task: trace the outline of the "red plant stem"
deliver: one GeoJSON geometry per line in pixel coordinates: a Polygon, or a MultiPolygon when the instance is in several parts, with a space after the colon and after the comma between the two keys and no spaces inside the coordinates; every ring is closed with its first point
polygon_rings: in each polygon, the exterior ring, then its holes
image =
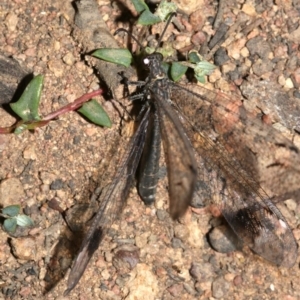
{"type": "Polygon", "coordinates": [[[0,134],[7,134],[12,133],[15,127],[11,126],[12,127],[8,127],[0,128],[0,134]]]}
{"type": "Polygon", "coordinates": [[[43,120],[26,122],[24,121],[20,121],[16,124],[9,127],[4,128],[0,128],[0,134],[5,134],[12,133],[14,130],[16,128],[22,124],[29,124],[33,125],[31,129],[44,126],[50,122],[53,119],[57,117],[62,114],[75,110],[82,106],[82,104],[86,102],[92,98],[101,95],[103,92],[104,91],[101,89],[94,91],[83,95],[75,100],[71,103],[65,106],[54,112],[49,114],[42,119],[43,120]]]}
{"type": "Polygon", "coordinates": [[[65,106],[54,112],[49,114],[43,118],[43,121],[51,120],[55,118],[64,113],[78,109],[84,103],[91,99],[91,98],[102,94],[104,90],[100,89],[86,94],[78,98],[71,103],[65,106]]]}

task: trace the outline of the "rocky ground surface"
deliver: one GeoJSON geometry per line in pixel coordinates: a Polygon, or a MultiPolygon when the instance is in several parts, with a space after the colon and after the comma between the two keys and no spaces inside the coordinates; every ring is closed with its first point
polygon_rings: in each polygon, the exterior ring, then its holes
{"type": "MultiPolygon", "coordinates": [[[[68,296],[62,297],[66,286],[66,277],[83,234],[71,232],[65,220],[73,221],[73,230],[87,224],[92,214],[88,209],[89,198],[96,186],[110,180],[133,129],[133,122],[120,121],[119,104],[98,98],[113,121],[113,128],[100,128],[88,122],[76,113],[70,113],[33,132],[26,132],[20,135],[0,135],[0,207],[19,203],[36,224],[31,229],[19,229],[13,237],[0,230],[0,299],[238,299],[276,299],[295,300],[300,298],[299,261],[290,269],[276,267],[254,254],[246,246],[237,252],[221,233],[228,229],[220,219],[212,216],[207,209],[192,209],[180,222],[171,220],[168,214],[167,178],[161,175],[155,205],[147,208],[140,199],[135,188],[131,190],[126,206],[119,220],[114,224],[91,261],[78,286],[68,296]],[[208,237],[211,232],[217,248],[225,254],[212,249],[208,237]]],[[[174,34],[173,46],[178,50],[198,49],[215,35],[220,21],[228,33],[225,41],[213,57],[218,68],[208,79],[207,87],[222,90],[228,94],[240,90],[247,99],[244,104],[250,111],[259,109],[289,138],[299,146],[300,62],[300,9],[298,1],[220,1],[220,8],[213,1],[177,1],[182,13],[177,15],[177,24],[168,29],[166,38],[174,34]],[[219,18],[213,23],[219,10],[219,18]]],[[[82,7],[75,8],[74,1],[15,1],[0,2],[1,104],[17,99],[21,83],[25,84],[32,73],[45,75],[44,87],[39,111],[41,115],[46,115],[85,93],[99,88],[99,79],[95,73],[109,69],[84,56],[99,44],[111,45],[110,37],[102,38],[105,24],[112,34],[119,27],[132,28],[137,15],[129,1],[112,1],[98,0],[94,15],[100,14],[98,42],[89,37],[90,29],[96,25],[88,22],[92,19],[82,7]],[[81,21],[74,22],[75,12],[81,13],[81,21]]],[[[278,205],[288,221],[298,242],[300,238],[300,204],[291,199],[278,205]]],[[[121,98],[117,83],[121,80],[114,71],[100,75],[112,89],[116,97],[121,98]]],[[[10,126],[17,120],[4,104],[0,111],[0,127],[10,126]]],[[[152,34],[160,33],[163,27],[154,27],[152,34]]],[[[125,36],[117,38],[125,43],[129,39],[125,36]]],[[[133,32],[138,32],[142,27],[134,27],[133,32]]],[[[164,175],[164,160],[161,169],[164,175]]]]}

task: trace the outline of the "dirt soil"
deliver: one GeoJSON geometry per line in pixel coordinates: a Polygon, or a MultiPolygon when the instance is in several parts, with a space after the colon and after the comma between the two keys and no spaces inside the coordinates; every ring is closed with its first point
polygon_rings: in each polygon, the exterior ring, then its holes
{"type": "MultiPolygon", "coordinates": [[[[208,234],[223,221],[210,215],[207,209],[190,209],[183,220],[174,222],[168,215],[167,179],[162,174],[154,206],[146,207],[138,196],[136,188],[132,188],[122,215],[112,227],[92,259],[78,285],[68,296],[64,297],[68,273],[82,237],[82,226],[88,224],[94,212],[89,209],[90,197],[96,187],[109,182],[134,128],[134,122],[120,121],[124,113],[117,101],[108,101],[98,97],[113,122],[112,128],[102,128],[90,123],[77,113],[69,113],[34,132],[25,132],[20,135],[0,135],[0,207],[21,203],[24,212],[34,220],[35,226],[29,229],[19,228],[13,237],[0,230],[0,299],[225,299],[278,299],[293,300],[300,299],[300,257],[291,269],[276,267],[253,253],[246,246],[237,252],[231,248],[223,253],[215,251],[208,242],[208,234]],[[73,224],[70,231],[65,220],[73,224]]],[[[217,44],[219,67],[208,79],[207,87],[230,94],[239,91],[247,98],[244,103],[249,111],[263,112],[265,120],[275,124],[279,130],[300,147],[300,105],[300,7],[297,0],[281,1],[220,1],[220,6],[209,0],[177,1],[182,12],[177,17],[177,25],[168,28],[166,38],[175,35],[172,45],[177,49],[198,49],[216,34],[220,21],[228,34],[223,44],[217,44]],[[218,23],[212,26],[219,9],[218,23]]],[[[122,89],[117,73],[123,69],[130,78],[134,73],[133,69],[127,70],[100,62],[85,55],[98,47],[118,46],[110,34],[118,28],[125,27],[137,34],[143,28],[134,25],[137,15],[129,1],[84,0],[77,6],[75,1],[7,0],[0,2],[1,104],[14,100],[32,73],[45,75],[43,94],[39,110],[41,115],[46,115],[86,93],[106,84],[117,99],[122,99],[122,89]]],[[[295,200],[291,199],[278,205],[291,227],[298,243],[300,239],[300,206],[295,200]]],[[[17,120],[4,104],[0,111],[0,127],[10,126],[17,120]]],[[[152,29],[152,37],[163,31],[160,25],[152,29]]],[[[128,37],[120,35],[117,40],[127,46],[128,37]]],[[[161,174],[165,173],[162,160],[161,174]]],[[[202,48],[203,53],[209,57],[209,53],[202,48]]]]}

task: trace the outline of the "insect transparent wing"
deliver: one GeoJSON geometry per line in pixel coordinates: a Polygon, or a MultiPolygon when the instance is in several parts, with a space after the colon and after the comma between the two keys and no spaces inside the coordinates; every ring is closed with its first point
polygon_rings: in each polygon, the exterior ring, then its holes
{"type": "Polygon", "coordinates": [[[97,249],[106,231],[116,219],[120,213],[130,190],[141,155],[144,145],[146,132],[148,123],[149,110],[148,108],[136,132],[132,138],[124,155],[117,171],[112,182],[100,197],[100,207],[87,234],[84,239],[68,278],[67,290],[65,291],[65,295],[69,293],[76,285],[80,279],[89,261],[93,254],[97,249]]]}
{"type": "MultiPolygon", "coordinates": [[[[209,180],[206,186],[210,185],[213,201],[218,204],[224,216],[241,239],[253,249],[256,253],[275,264],[289,267],[294,264],[297,254],[297,246],[292,231],[282,215],[261,187],[259,181],[254,177],[257,173],[255,155],[243,157],[241,150],[235,157],[235,149],[242,149],[247,150],[247,144],[240,144],[243,138],[239,139],[240,143],[230,137],[247,133],[246,113],[240,104],[232,102],[229,106],[225,107],[216,102],[203,101],[199,94],[195,94],[195,89],[191,92],[180,87],[175,87],[172,91],[172,100],[176,105],[196,152],[198,163],[201,167],[201,172],[208,172],[209,175],[202,177],[201,180],[209,180]],[[214,118],[221,115],[222,119],[215,122],[214,118]],[[244,169],[251,164],[250,170],[244,169]],[[244,123],[238,120],[242,117],[244,123]],[[232,130],[228,135],[228,129],[232,130]]],[[[267,128],[271,134],[276,135],[272,129],[267,128]]],[[[253,120],[250,126],[257,128],[253,120]]],[[[218,95],[211,93],[216,99],[218,95]]],[[[250,152],[248,149],[246,155],[250,152]]]]}
{"type": "Polygon", "coordinates": [[[191,202],[195,188],[196,180],[196,164],[192,147],[173,108],[171,107],[169,102],[167,88],[164,84],[164,81],[159,81],[152,90],[152,96],[159,115],[160,125],[167,166],[169,187],[170,209],[170,213],[173,219],[175,219],[183,215],[191,202]]]}
{"type": "Polygon", "coordinates": [[[296,200],[300,200],[300,151],[294,144],[271,126],[263,123],[247,112],[239,99],[230,98],[226,95],[221,93],[217,93],[198,86],[192,85],[188,87],[176,85],[172,83],[172,98],[182,113],[191,124],[200,132],[204,132],[216,142],[223,146],[232,157],[231,161],[236,160],[242,169],[246,171],[248,177],[253,177],[255,182],[264,186],[272,196],[279,196],[283,199],[286,193],[285,199],[292,198],[296,200]]]}

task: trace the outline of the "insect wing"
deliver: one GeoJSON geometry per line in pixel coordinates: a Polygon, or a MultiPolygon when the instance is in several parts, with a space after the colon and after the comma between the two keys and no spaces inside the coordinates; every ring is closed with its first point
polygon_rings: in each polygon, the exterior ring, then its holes
{"type": "Polygon", "coordinates": [[[131,140],[125,154],[122,159],[120,166],[115,175],[114,179],[100,198],[100,207],[86,236],[82,243],[82,244],[70,273],[68,280],[67,289],[64,294],[67,295],[76,285],[80,279],[87,265],[93,254],[97,249],[106,231],[116,219],[121,211],[127,197],[134,178],[144,145],[148,122],[149,110],[148,108],[137,130],[131,140]]]}
{"type": "Polygon", "coordinates": [[[221,93],[217,93],[199,86],[191,85],[188,89],[184,86],[176,85],[171,82],[173,93],[172,98],[182,113],[198,132],[204,133],[218,143],[224,147],[231,157],[232,161],[236,161],[245,172],[248,178],[253,177],[253,184],[262,185],[267,188],[269,195],[272,191],[272,196],[279,196],[283,199],[286,193],[285,199],[292,198],[296,200],[300,200],[300,151],[294,144],[271,126],[265,124],[246,111],[239,99],[230,98],[226,95],[221,93]]]}
{"type": "Polygon", "coordinates": [[[170,104],[168,89],[167,82],[166,80],[158,80],[151,89],[151,95],[154,100],[154,104],[158,112],[160,124],[160,126],[168,173],[170,207],[170,213],[173,219],[176,219],[183,215],[190,204],[194,193],[197,175],[196,163],[194,157],[194,152],[191,144],[186,135],[178,117],[170,104]]]}
{"type": "Polygon", "coordinates": [[[193,144],[197,157],[198,165],[201,169],[201,174],[205,173],[208,175],[200,175],[200,180],[204,181],[211,190],[210,194],[213,200],[220,208],[225,218],[239,237],[256,253],[277,265],[291,267],[295,262],[297,255],[297,246],[292,231],[283,216],[261,187],[259,181],[255,177],[258,171],[254,167],[258,162],[253,154],[249,157],[242,157],[239,151],[236,157],[235,152],[241,148],[246,151],[246,154],[251,152],[247,147],[247,142],[252,132],[247,131],[248,124],[258,132],[263,130],[261,134],[265,135],[265,130],[273,136],[285,141],[276,131],[268,126],[259,125],[253,121],[249,122],[246,112],[239,102],[225,102],[223,107],[218,100],[218,95],[210,91],[206,91],[206,96],[202,96],[202,90],[194,87],[192,91],[172,83],[172,100],[178,112],[182,119],[188,135],[193,144]],[[212,124],[215,118],[221,116],[222,119],[212,124]],[[246,167],[252,165],[250,172],[246,167]],[[205,98],[209,95],[215,98],[205,98]]]}

